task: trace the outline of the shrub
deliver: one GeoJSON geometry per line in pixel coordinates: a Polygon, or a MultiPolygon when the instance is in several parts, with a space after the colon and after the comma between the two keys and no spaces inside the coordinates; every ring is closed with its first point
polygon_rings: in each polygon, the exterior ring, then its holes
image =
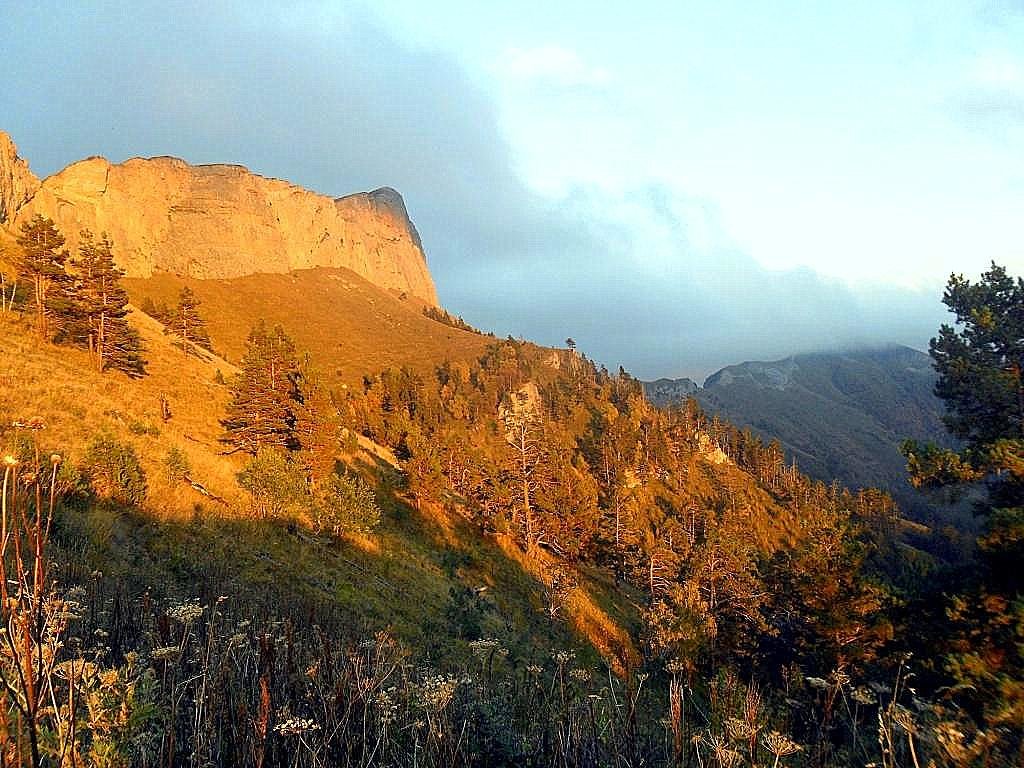
{"type": "Polygon", "coordinates": [[[191,466],[187,456],[181,449],[176,446],[172,446],[168,451],[164,459],[163,464],[167,479],[169,483],[174,484],[178,482],[191,471],[191,466]]]}
{"type": "Polygon", "coordinates": [[[381,522],[381,512],[372,489],[358,477],[333,474],[325,483],[316,500],[315,509],[315,521],[318,529],[328,531],[336,536],[346,532],[361,531],[369,531],[381,522]]]}
{"type": "Polygon", "coordinates": [[[44,483],[48,488],[52,477],[52,467],[56,465],[57,473],[53,485],[55,496],[62,504],[71,505],[89,496],[91,490],[88,480],[79,469],[69,461],[60,459],[57,453],[43,446],[37,451],[33,440],[24,434],[16,432],[4,452],[14,455],[31,473],[44,479],[44,483]]]}
{"type": "Polygon", "coordinates": [[[123,504],[136,505],[144,500],[147,490],[146,476],[131,445],[121,443],[108,435],[97,435],[89,445],[82,464],[82,471],[88,479],[93,492],[99,497],[113,500],[123,504]]]}
{"type": "Polygon", "coordinates": [[[256,456],[238,475],[239,485],[251,494],[253,509],[257,516],[264,519],[307,511],[309,504],[309,499],[303,472],[297,464],[290,460],[286,452],[278,447],[261,449],[256,456]]]}
{"type": "Polygon", "coordinates": [[[160,432],[159,428],[146,422],[138,421],[133,421],[128,425],[128,429],[132,434],[139,435],[146,435],[159,436],[160,432]]]}

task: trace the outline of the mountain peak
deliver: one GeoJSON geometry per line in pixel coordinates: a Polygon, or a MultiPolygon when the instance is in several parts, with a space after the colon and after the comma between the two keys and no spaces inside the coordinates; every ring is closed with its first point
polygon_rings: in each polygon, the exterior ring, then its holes
{"type": "Polygon", "coordinates": [[[283,181],[259,175],[238,164],[194,165],[175,157],[134,158],[115,164],[100,156],[81,160],[40,182],[19,157],[7,135],[0,133],[0,223],[12,230],[36,213],[53,219],[74,251],[83,229],[110,234],[118,263],[132,277],[148,277],[161,271],[192,278],[220,279],[319,267],[348,268],[378,286],[417,297],[428,304],[437,305],[437,295],[418,233],[398,192],[388,187],[334,199],[283,181]]]}
{"type": "Polygon", "coordinates": [[[19,156],[16,145],[8,134],[0,130],[0,226],[13,217],[17,210],[29,200],[39,187],[40,181],[30,169],[28,163],[19,156]]]}

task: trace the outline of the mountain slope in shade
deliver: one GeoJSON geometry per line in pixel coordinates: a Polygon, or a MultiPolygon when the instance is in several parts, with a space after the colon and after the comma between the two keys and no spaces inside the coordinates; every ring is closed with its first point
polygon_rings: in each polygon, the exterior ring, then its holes
{"type": "MultiPolygon", "coordinates": [[[[841,353],[804,354],[770,362],[747,362],[720,370],[706,379],[705,385],[692,394],[709,415],[715,414],[741,427],[749,427],[767,439],[777,439],[805,473],[826,482],[836,479],[852,487],[876,486],[890,491],[906,511],[924,511],[924,502],[906,480],[905,461],[897,447],[906,438],[949,443],[942,421],[943,405],[933,393],[935,375],[928,355],[906,347],[890,347],[841,353]]],[[[666,385],[646,384],[648,395],[659,406],[686,399],[662,397],[666,385]]]]}
{"type": "Polygon", "coordinates": [[[39,183],[30,172],[7,135],[0,131],[0,225],[12,232],[37,213],[53,220],[74,253],[82,229],[108,233],[114,243],[117,262],[132,277],[146,277],[163,272],[196,278],[230,278],[319,267],[347,268],[382,288],[412,295],[436,306],[437,296],[418,235],[400,195],[390,187],[333,199],[280,180],[263,177],[236,165],[191,165],[175,157],[135,158],[116,164],[97,156],[77,162],[39,183]]]}

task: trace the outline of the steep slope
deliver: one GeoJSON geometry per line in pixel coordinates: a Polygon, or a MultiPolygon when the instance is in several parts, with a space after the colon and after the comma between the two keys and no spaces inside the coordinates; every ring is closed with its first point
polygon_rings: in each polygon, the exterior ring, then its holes
{"type": "MultiPolygon", "coordinates": [[[[217,369],[229,377],[236,369],[220,357],[185,357],[156,321],[137,311],[130,316],[146,347],[148,375],[135,381],[117,373],[97,374],[84,350],[37,344],[25,322],[0,314],[0,395],[0,447],[8,448],[18,434],[11,423],[38,417],[46,427],[39,434],[45,449],[58,451],[69,465],[80,462],[90,440],[101,433],[133,447],[148,477],[147,502],[138,510],[92,507],[66,510],[56,536],[80,566],[99,570],[136,592],[152,591],[157,595],[228,595],[246,610],[265,610],[303,622],[315,614],[321,623],[345,627],[345,632],[388,630],[411,646],[442,654],[454,642],[452,596],[481,592],[472,602],[473,615],[485,635],[499,637],[526,655],[588,642],[586,635],[550,622],[537,607],[539,579],[505,551],[502,541],[482,540],[474,526],[431,505],[408,506],[407,499],[394,491],[396,471],[379,461],[364,438],[358,451],[340,457],[350,468],[377,484],[384,523],[372,533],[335,541],[252,518],[236,476],[249,458],[241,454],[226,454],[218,439],[229,388],[215,381],[217,369]],[[165,458],[172,449],[186,455],[191,477],[213,495],[206,495],[168,474],[165,458]],[[161,399],[170,403],[170,420],[161,418],[161,399]]],[[[624,633],[618,626],[634,619],[630,598],[597,570],[582,575],[579,600],[589,606],[588,621],[597,615],[604,633],[624,633]],[[610,613],[593,607],[594,601],[619,607],[610,613]]]]}
{"type": "Polygon", "coordinates": [[[315,267],[345,267],[383,288],[409,294],[436,306],[437,296],[420,241],[399,193],[389,188],[333,199],[275,179],[265,178],[236,165],[191,165],[175,157],[135,158],[116,165],[98,156],[75,163],[38,184],[13,149],[10,138],[0,132],[0,223],[12,230],[37,213],[54,220],[74,251],[82,228],[108,233],[115,244],[118,262],[131,276],[146,277],[162,271],[197,278],[229,278],[258,273],[279,273],[315,267]]]}
{"type": "Polygon", "coordinates": [[[687,378],[675,379],[661,378],[654,381],[644,383],[645,393],[649,400],[654,404],[660,407],[666,407],[670,405],[682,403],[700,389],[699,385],[691,379],[687,378]]]}
{"type": "Polygon", "coordinates": [[[39,187],[39,180],[31,171],[28,165],[18,154],[17,148],[9,136],[0,130],[0,225],[13,216],[14,212],[30,199],[39,187]]]}
{"type": "MultiPolygon", "coordinates": [[[[945,443],[948,439],[941,420],[942,404],[932,393],[935,377],[928,355],[905,347],[893,347],[832,354],[826,353],[799,355],[772,362],[747,362],[717,371],[693,395],[709,414],[715,414],[739,426],[749,427],[766,438],[779,440],[788,456],[796,458],[802,471],[826,482],[836,479],[853,487],[873,486],[888,489],[905,509],[923,510],[923,500],[906,482],[905,461],[896,448],[905,437],[945,443]]],[[[661,396],[667,387],[647,385],[648,396],[662,406],[680,399],[661,396]]]]}
{"type": "Polygon", "coordinates": [[[260,318],[283,327],[301,349],[309,351],[321,371],[332,376],[332,384],[359,384],[362,375],[390,367],[406,366],[421,374],[427,373],[446,360],[472,360],[481,354],[489,338],[448,326],[423,315],[424,302],[412,297],[400,298],[348,270],[323,268],[282,274],[261,274],[229,279],[199,279],[179,277],[164,273],[145,279],[128,279],[124,282],[137,307],[148,301],[174,306],[182,286],[189,285],[201,302],[201,314],[206,318],[214,347],[234,362],[241,358],[249,331],[260,318]]]}

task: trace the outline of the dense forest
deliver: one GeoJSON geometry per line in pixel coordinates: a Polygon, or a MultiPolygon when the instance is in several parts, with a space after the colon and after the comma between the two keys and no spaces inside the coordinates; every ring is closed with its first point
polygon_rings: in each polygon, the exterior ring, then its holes
{"type": "MultiPolygon", "coordinates": [[[[37,413],[5,412],[0,594],[2,604],[0,740],[4,765],[288,765],[836,766],[1017,765],[1024,759],[1024,611],[1020,575],[1024,482],[1023,283],[995,265],[978,283],[953,277],[943,298],[957,322],[941,329],[931,348],[951,431],[962,451],[908,443],[902,446],[916,487],[984,487],[984,531],[967,565],[910,536],[889,494],[812,481],[786,460],[779,445],[705,415],[695,401],[658,410],[627,371],[609,372],[574,349],[548,349],[517,339],[493,340],[474,362],[440,361],[429,376],[400,367],[365,375],[360,387],[337,386],[316,367],[316,350],[298,350],[286,328],[258,323],[235,370],[216,370],[226,397],[209,454],[232,474],[237,493],[226,499],[197,478],[185,453],[173,446],[154,460],[120,437],[98,431],[83,449],[53,443],[37,413]],[[453,582],[441,624],[413,643],[389,631],[388,622],[337,611],[328,603],[267,606],[254,594],[222,594],[195,584],[193,601],[137,571],[122,580],[90,568],[90,558],[110,544],[90,510],[143,515],[158,502],[152,462],[162,471],[161,489],[186,485],[204,498],[204,513],[244,518],[261,536],[323,541],[342,554],[396,518],[418,516],[492,543],[529,576],[528,625],[480,586],[453,582]],[[587,623],[585,606],[594,604],[615,621],[587,623]]],[[[18,280],[3,307],[3,335],[26,348],[79,347],[99,373],[138,388],[148,369],[108,239],[85,238],[77,258],[68,257],[53,223],[39,218],[25,225],[13,263],[18,280]]],[[[176,308],[148,306],[182,358],[216,359],[197,298],[183,290],[176,308]]],[[[456,576],[468,567],[467,549],[443,545],[441,568],[456,576]]],[[[163,421],[175,418],[162,398],[163,421]]]]}

